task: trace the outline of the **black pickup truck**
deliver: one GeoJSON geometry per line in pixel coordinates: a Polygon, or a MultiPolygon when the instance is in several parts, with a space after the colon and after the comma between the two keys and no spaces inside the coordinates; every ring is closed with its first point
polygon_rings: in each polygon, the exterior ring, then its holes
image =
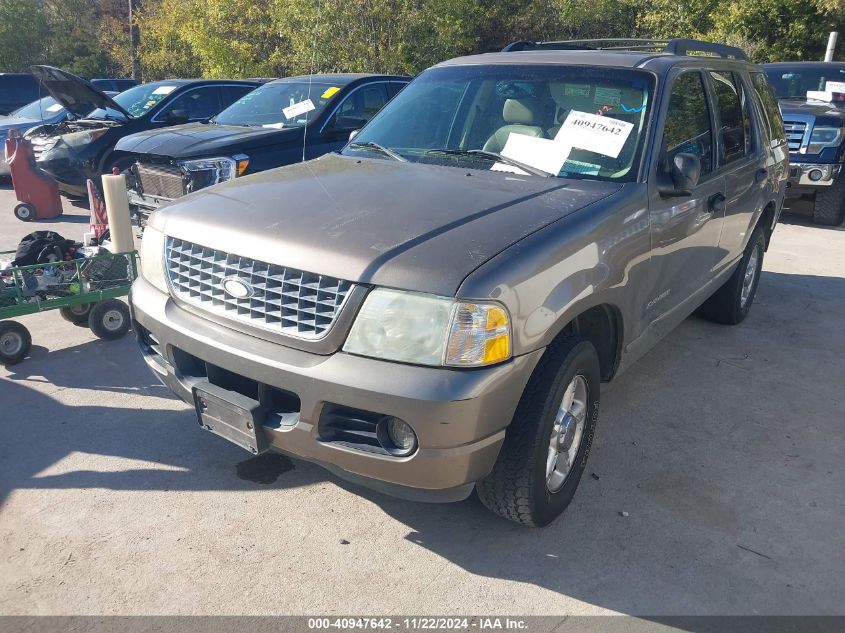
{"type": "Polygon", "coordinates": [[[790,186],[787,194],[790,199],[802,199],[812,204],[812,219],[817,224],[839,226],[845,219],[845,133],[845,63],[820,62],[767,63],[765,70],[778,98],[789,144],[790,156],[790,186]]]}

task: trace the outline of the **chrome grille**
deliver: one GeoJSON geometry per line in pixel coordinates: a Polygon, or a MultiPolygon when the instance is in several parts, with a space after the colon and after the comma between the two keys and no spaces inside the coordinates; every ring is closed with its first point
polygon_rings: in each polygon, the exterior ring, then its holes
{"type": "Polygon", "coordinates": [[[263,262],[168,237],[166,243],[166,260],[168,277],[174,295],[187,303],[251,326],[297,338],[315,340],[322,338],[328,332],[344,305],[353,285],[347,281],[263,262]],[[236,298],[223,291],[223,280],[234,277],[250,285],[254,292],[250,298],[236,298]]]}
{"type": "Polygon", "coordinates": [[[136,173],[140,187],[144,195],[173,199],[179,198],[185,194],[184,181],[182,170],[178,166],[170,165],[157,165],[138,162],[135,166],[136,173]]]}
{"type": "Polygon", "coordinates": [[[784,125],[787,139],[790,151],[800,151],[807,129],[807,123],[803,121],[793,121],[785,120],[784,125]]]}

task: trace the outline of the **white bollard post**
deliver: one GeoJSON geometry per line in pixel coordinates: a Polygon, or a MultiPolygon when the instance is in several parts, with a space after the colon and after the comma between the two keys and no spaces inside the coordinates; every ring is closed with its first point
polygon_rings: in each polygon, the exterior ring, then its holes
{"type": "Polygon", "coordinates": [[[824,62],[832,62],[834,58],[836,48],[838,39],[838,32],[831,32],[829,38],[827,49],[824,62]]]}
{"type": "Polygon", "coordinates": [[[113,253],[122,253],[134,250],[134,245],[125,176],[121,175],[103,175],[102,178],[104,198],[108,220],[112,249],[113,253]]]}

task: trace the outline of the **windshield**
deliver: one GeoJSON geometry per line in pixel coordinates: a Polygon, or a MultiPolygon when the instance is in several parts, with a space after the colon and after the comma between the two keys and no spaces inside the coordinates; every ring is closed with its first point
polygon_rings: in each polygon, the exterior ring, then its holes
{"type": "Polygon", "coordinates": [[[294,81],[273,82],[263,85],[246,94],[215,117],[214,122],[222,125],[259,126],[275,128],[303,126],[318,116],[339,91],[341,87],[326,83],[311,82],[298,80],[294,81]]]}
{"type": "Polygon", "coordinates": [[[798,98],[805,99],[808,91],[825,91],[827,82],[845,82],[845,66],[828,64],[788,67],[765,67],[766,73],[778,98],[798,98]]]}
{"type": "Polygon", "coordinates": [[[24,106],[13,113],[12,116],[24,119],[39,120],[54,117],[64,110],[63,106],[54,99],[48,96],[24,106]]]}
{"type": "MultiPolygon", "coordinates": [[[[111,98],[134,118],[143,116],[179,87],[175,84],[164,82],[156,82],[133,87],[111,98]]],[[[114,118],[125,119],[125,115],[118,111],[108,108],[98,108],[89,115],[90,118],[114,118]]]]}
{"type": "Polygon", "coordinates": [[[343,154],[387,159],[386,148],[408,161],[525,174],[621,181],[636,179],[655,81],[647,72],[591,67],[536,65],[493,65],[434,68],[422,74],[394,99],[344,148],[343,154]]]}

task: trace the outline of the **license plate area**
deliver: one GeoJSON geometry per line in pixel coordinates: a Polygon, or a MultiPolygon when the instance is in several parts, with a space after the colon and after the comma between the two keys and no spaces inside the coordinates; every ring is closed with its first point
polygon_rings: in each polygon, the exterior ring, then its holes
{"type": "Polygon", "coordinates": [[[247,397],[237,392],[228,390],[206,382],[192,388],[197,419],[201,427],[226,439],[256,455],[260,454],[268,450],[268,442],[263,430],[263,423],[267,415],[267,409],[258,401],[247,397]]]}

